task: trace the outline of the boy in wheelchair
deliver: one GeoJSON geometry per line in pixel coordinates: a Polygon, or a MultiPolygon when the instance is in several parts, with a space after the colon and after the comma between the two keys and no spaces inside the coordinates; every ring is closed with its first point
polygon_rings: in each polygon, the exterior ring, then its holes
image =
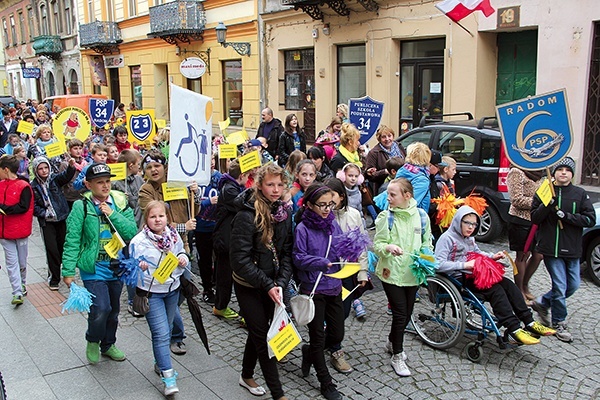
{"type": "MultiPolygon", "coordinates": [[[[505,339],[512,343],[531,345],[539,343],[538,336],[549,336],[554,335],[556,331],[545,326],[533,319],[532,313],[526,304],[518,287],[510,280],[504,277],[501,281],[484,290],[476,288],[473,279],[464,279],[464,285],[475,294],[484,300],[489,302],[500,325],[505,327],[505,339]],[[521,328],[521,322],[525,323],[525,328],[521,328]]],[[[471,252],[484,253],[480,250],[472,236],[478,230],[480,223],[480,217],[472,207],[462,206],[457,211],[448,230],[441,235],[435,247],[435,257],[439,265],[438,272],[446,273],[459,278],[463,272],[469,273],[474,269],[475,260],[467,261],[467,253],[471,252]]],[[[491,256],[495,261],[504,257],[502,251],[491,256]]]]}

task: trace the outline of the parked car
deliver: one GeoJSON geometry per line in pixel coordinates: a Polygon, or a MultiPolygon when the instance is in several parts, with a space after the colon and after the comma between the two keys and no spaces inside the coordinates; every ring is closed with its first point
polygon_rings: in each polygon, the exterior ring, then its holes
{"type": "Polygon", "coordinates": [[[400,136],[397,140],[404,148],[414,142],[422,142],[428,144],[431,149],[439,150],[445,155],[454,158],[457,163],[457,173],[454,178],[457,195],[461,197],[466,197],[472,192],[479,194],[486,199],[488,206],[481,218],[482,224],[475,239],[484,242],[492,241],[502,233],[508,220],[508,213],[510,202],[506,180],[510,165],[509,161],[505,154],[496,117],[485,117],[476,122],[470,113],[455,114],[437,115],[434,120],[424,116],[418,127],[400,136]],[[467,116],[467,120],[455,121],[441,121],[441,117],[467,116]]]}
{"type": "Polygon", "coordinates": [[[600,286],[600,202],[593,203],[596,214],[596,223],[594,227],[583,229],[583,261],[587,262],[589,274],[594,283],[600,286]]]}
{"type": "Polygon", "coordinates": [[[16,104],[20,102],[15,98],[11,96],[0,96],[0,103],[1,103],[6,107],[15,107],[16,104]]]}

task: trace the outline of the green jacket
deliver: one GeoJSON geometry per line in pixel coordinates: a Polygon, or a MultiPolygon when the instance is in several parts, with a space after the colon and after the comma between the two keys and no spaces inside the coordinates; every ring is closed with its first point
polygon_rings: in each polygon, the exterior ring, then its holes
{"type": "MultiPolygon", "coordinates": [[[[75,202],[67,220],[67,231],[62,260],[62,276],[67,277],[74,277],[76,267],[83,271],[90,273],[95,273],[95,264],[99,251],[100,218],[96,213],[94,204],[91,199],[91,192],[86,192],[83,199],[75,202]]],[[[133,211],[128,205],[127,198],[123,193],[111,190],[110,194],[114,202],[115,210],[109,218],[112,223],[124,241],[128,242],[137,234],[137,227],[133,211]]]]}
{"type": "Polygon", "coordinates": [[[433,251],[429,218],[425,222],[425,230],[422,235],[421,217],[417,209],[415,200],[411,199],[408,209],[395,208],[381,212],[376,219],[376,230],[373,247],[376,254],[379,258],[376,268],[376,275],[384,282],[398,286],[418,286],[410,266],[414,261],[410,254],[419,254],[421,250],[427,248],[433,251]],[[403,250],[403,254],[399,256],[394,256],[385,249],[388,244],[396,244],[403,250]],[[393,223],[390,230],[388,219],[389,212],[393,212],[393,223]]]}

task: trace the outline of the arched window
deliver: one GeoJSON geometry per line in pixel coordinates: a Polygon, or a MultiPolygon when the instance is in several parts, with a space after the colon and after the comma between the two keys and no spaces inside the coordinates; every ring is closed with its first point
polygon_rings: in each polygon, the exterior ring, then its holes
{"type": "Polygon", "coordinates": [[[47,90],[47,94],[48,96],[52,96],[56,95],[55,80],[55,78],[52,72],[49,71],[47,77],[47,83],[48,85],[47,90]]]}
{"type": "Polygon", "coordinates": [[[72,69],[69,74],[69,93],[72,94],[79,94],[78,78],[77,73],[76,71],[72,69]]]}

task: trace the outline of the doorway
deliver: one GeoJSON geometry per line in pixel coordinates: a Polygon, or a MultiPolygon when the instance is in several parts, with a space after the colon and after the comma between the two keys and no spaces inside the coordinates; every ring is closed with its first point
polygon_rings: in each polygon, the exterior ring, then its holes
{"type": "Polygon", "coordinates": [[[110,68],[109,71],[110,91],[111,97],[115,103],[115,108],[121,101],[120,89],[119,72],[119,68],[110,68]]]}
{"type": "Polygon", "coordinates": [[[525,98],[536,93],[537,44],[537,30],[512,33],[499,33],[497,39],[498,53],[496,104],[498,105],[525,98]]]}

